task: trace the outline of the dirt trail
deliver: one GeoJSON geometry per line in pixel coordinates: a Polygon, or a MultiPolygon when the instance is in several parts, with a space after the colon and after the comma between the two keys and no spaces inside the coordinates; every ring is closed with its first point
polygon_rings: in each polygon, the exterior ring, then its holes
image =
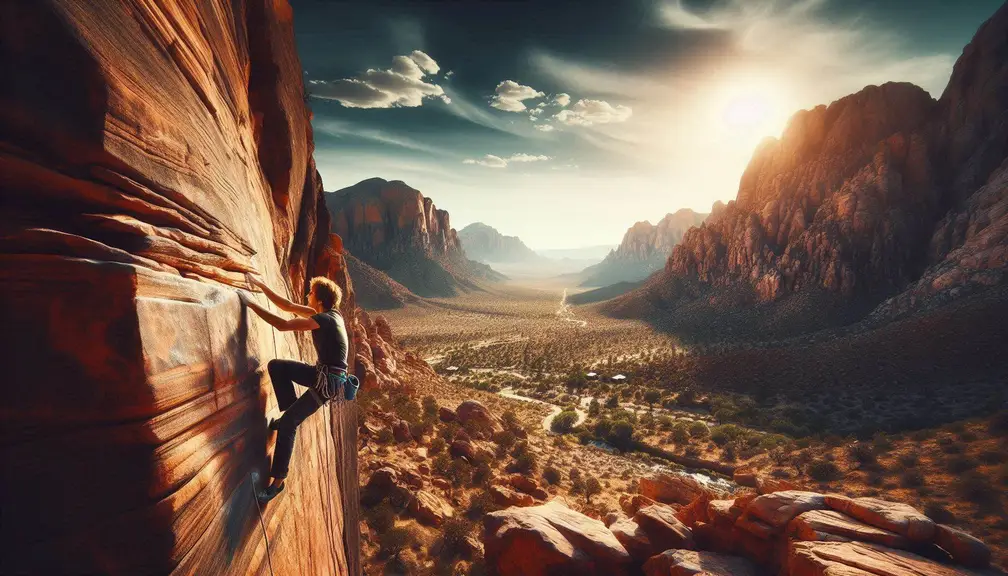
{"type": "Polygon", "coordinates": [[[567,297],[567,289],[565,288],[560,302],[559,307],[555,313],[557,317],[564,321],[576,324],[579,326],[584,327],[588,325],[587,321],[575,317],[570,305],[566,303],[567,297]]]}
{"type": "MultiPolygon", "coordinates": [[[[551,407],[551,412],[542,422],[543,429],[549,434],[553,434],[551,427],[552,421],[554,417],[562,412],[562,408],[554,404],[515,393],[512,388],[503,388],[498,394],[503,397],[516,400],[542,404],[551,407]]],[[[587,413],[579,407],[576,408],[577,418],[574,427],[581,424],[587,419],[587,413]]]]}

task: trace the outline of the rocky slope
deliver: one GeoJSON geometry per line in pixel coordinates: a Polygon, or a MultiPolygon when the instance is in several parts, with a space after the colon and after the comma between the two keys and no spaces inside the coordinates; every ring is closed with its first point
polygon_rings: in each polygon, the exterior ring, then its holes
{"type": "Polygon", "coordinates": [[[338,279],[347,294],[343,311],[353,327],[356,372],[374,385],[391,368],[381,360],[380,328],[355,317],[353,292],[337,236],[330,237],[321,183],[312,160],[313,140],[292,28],[292,11],[286,0],[190,5],[137,2],[8,1],[0,5],[0,55],[5,71],[0,93],[0,245],[0,348],[5,366],[2,446],[3,466],[4,520],[0,526],[0,573],[52,573],[359,574],[356,477],[356,416],[354,406],[334,406],[302,424],[286,492],[258,513],[252,483],[267,470],[272,445],[264,419],[277,406],[264,367],[271,357],[314,359],[308,336],[276,332],[242,308],[235,292],[246,271],[257,270],[276,289],[300,301],[310,277],[322,273],[338,279]]]}
{"type": "Polygon", "coordinates": [[[823,304],[799,295],[820,292],[841,306],[858,307],[857,318],[878,305],[874,319],[884,320],[933,307],[1004,283],[1008,256],[1008,224],[1006,175],[1008,154],[1008,64],[1008,7],[1002,7],[978,32],[955,65],[948,87],[937,102],[918,87],[906,84],[871,86],[831,104],[795,114],[780,140],[769,139],[759,146],[741,179],[738,196],[701,226],[688,232],[667,261],[664,272],[644,287],[609,306],[615,314],[665,314],[696,298],[715,299],[731,291],[737,305],[790,302],[813,313],[823,304]]]}
{"type": "Polygon", "coordinates": [[[385,273],[361,261],[347,252],[346,257],[350,275],[353,279],[358,293],[358,302],[361,307],[367,310],[381,310],[399,308],[411,302],[417,302],[421,300],[407,288],[394,280],[385,273]]]}
{"type": "Polygon", "coordinates": [[[468,257],[481,262],[492,263],[503,262],[507,263],[526,262],[536,261],[540,258],[536,253],[529,248],[517,236],[505,236],[494,228],[479,222],[468,225],[458,232],[459,239],[468,257]]]}
{"type": "Polygon", "coordinates": [[[326,203],[332,216],[332,231],[347,239],[347,250],[363,262],[383,272],[419,296],[432,297],[454,296],[460,291],[477,289],[477,280],[499,280],[499,276],[487,266],[468,260],[456,232],[451,226],[448,212],[437,209],[432,200],[401,181],[389,181],[373,178],[325,195],[326,203]]]}
{"type": "Polygon", "coordinates": [[[674,213],[669,213],[655,226],[646,221],[637,222],[626,232],[619,246],[607,255],[603,261],[584,270],[582,274],[583,280],[580,285],[588,287],[606,286],[622,282],[634,282],[642,280],[663,267],[673,247],[678,244],[689,229],[701,225],[708,215],[695,212],[689,209],[682,209],[674,213]]]}

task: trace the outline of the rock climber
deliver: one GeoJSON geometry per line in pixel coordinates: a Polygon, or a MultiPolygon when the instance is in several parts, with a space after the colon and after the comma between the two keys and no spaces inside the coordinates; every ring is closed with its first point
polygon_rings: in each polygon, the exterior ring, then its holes
{"type": "Polygon", "coordinates": [[[348,377],[347,372],[348,339],[344,320],[338,310],[342,297],[342,291],[334,282],[324,277],[312,278],[306,300],[308,305],[295,304],[273,291],[257,275],[249,274],[246,281],[252,288],[263,292],[278,308],[297,316],[289,319],[282,318],[259,305],[248,292],[238,291],[241,301],[275,329],[282,331],[310,331],[318,360],[316,366],[293,360],[272,359],[268,364],[268,371],[282,416],[269,422],[269,430],[278,433],[270,474],[271,482],[256,495],[260,502],[267,502],[283,491],[295,440],[297,427],[331,399],[348,377]],[[309,388],[299,398],[296,393],[294,383],[309,388]]]}

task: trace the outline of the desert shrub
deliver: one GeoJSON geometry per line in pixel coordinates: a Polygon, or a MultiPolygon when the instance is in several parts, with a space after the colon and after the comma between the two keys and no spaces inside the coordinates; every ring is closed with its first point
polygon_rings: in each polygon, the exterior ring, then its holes
{"type": "Polygon", "coordinates": [[[998,436],[1008,435],[1008,410],[1002,410],[993,416],[988,423],[988,430],[991,435],[998,436]]]}
{"type": "Polygon", "coordinates": [[[978,435],[971,430],[965,430],[958,434],[958,440],[965,442],[972,442],[978,440],[978,435]]]}
{"type": "Polygon", "coordinates": [[[564,410],[555,416],[551,422],[550,426],[552,431],[561,434],[569,432],[572,430],[578,418],[578,414],[572,410],[564,410]]]}
{"type": "Polygon", "coordinates": [[[446,441],[451,441],[461,427],[458,423],[453,421],[453,422],[444,423],[438,430],[438,436],[446,441]]]}
{"type": "Polygon", "coordinates": [[[733,462],[737,460],[738,456],[738,445],[734,442],[730,442],[723,445],[722,449],[721,460],[725,462],[733,462]]]}
{"type": "Polygon", "coordinates": [[[911,488],[915,488],[923,485],[925,480],[922,472],[917,468],[908,468],[903,470],[900,476],[900,484],[904,487],[911,488]]]}
{"type": "Polygon", "coordinates": [[[419,422],[422,416],[422,409],[420,403],[406,395],[395,395],[393,398],[393,409],[396,415],[410,423],[419,422]]]}
{"type": "Polygon", "coordinates": [[[521,428],[521,424],[516,414],[510,410],[506,410],[500,417],[503,424],[505,428],[513,430],[521,428]]]}
{"type": "Polygon", "coordinates": [[[690,444],[685,447],[684,453],[687,457],[698,458],[701,454],[701,448],[694,444],[690,444]]]}
{"type": "Polygon", "coordinates": [[[950,437],[943,437],[938,439],[938,444],[943,452],[950,455],[963,453],[965,449],[964,444],[950,437]]]}
{"type": "Polygon", "coordinates": [[[446,452],[441,452],[431,460],[431,469],[434,474],[447,477],[452,461],[451,456],[446,452]]]}
{"type": "Polygon", "coordinates": [[[568,476],[572,482],[583,477],[582,471],[578,468],[573,468],[569,471],[568,476]]]}
{"type": "Polygon", "coordinates": [[[571,488],[570,493],[574,495],[578,495],[583,493],[585,488],[585,483],[584,479],[580,475],[572,480],[571,488]]]}
{"type": "Polygon", "coordinates": [[[946,463],[946,467],[952,474],[959,474],[974,469],[978,466],[978,462],[974,459],[965,455],[955,455],[947,459],[946,463]]]}
{"type": "Polygon", "coordinates": [[[621,449],[625,449],[633,442],[634,429],[630,422],[623,420],[618,420],[612,424],[612,426],[607,437],[608,442],[621,449]]]}
{"type": "Polygon", "coordinates": [[[834,434],[828,435],[823,439],[824,444],[829,447],[833,448],[841,446],[845,443],[845,440],[840,436],[834,434]]]}
{"type": "Polygon", "coordinates": [[[446,447],[447,443],[445,439],[439,436],[437,436],[431,439],[430,444],[428,448],[428,452],[432,455],[436,455],[441,453],[446,447]]]}
{"type": "Polygon", "coordinates": [[[466,515],[471,519],[482,518],[486,513],[494,511],[495,507],[492,496],[488,490],[481,490],[471,495],[469,501],[466,511],[466,515]]]}
{"type": "Polygon", "coordinates": [[[483,485],[489,483],[493,476],[493,471],[489,464],[485,462],[480,463],[473,469],[471,481],[473,485],[483,485]]]}
{"type": "Polygon", "coordinates": [[[988,449],[981,452],[978,456],[981,462],[988,465],[1000,464],[1008,460],[1008,454],[1004,450],[988,449]]]}
{"type": "Polygon", "coordinates": [[[710,429],[704,422],[696,421],[689,425],[688,431],[691,437],[697,439],[704,439],[710,437],[710,429]]]}
{"type": "Polygon", "coordinates": [[[872,445],[876,454],[884,454],[893,448],[893,444],[887,435],[883,432],[876,432],[872,439],[872,445]]]}
{"type": "Polygon", "coordinates": [[[560,483],[562,478],[561,472],[558,469],[551,465],[547,465],[543,470],[542,475],[543,479],[550,485],[556,485],[560,483]]]}
{"type": "Polygon", "coordinates": [[[597,398],[593,398],[589,404],[588,415],[592,417],[597,417],[601,412],[601,404],[599,403],[597,398]]]}
{"type": "Polygon", "coordinates": [[[534,452],[530,451],[524,451],[514,459],[511,467],[514,471],[526,474],[531,474],[535,472],[538,466],[538,461],[534,452]]]}
{"type": "Polygon", "coordinates": [[[384,426],[377,432],[376,437],[376,442],[383,445],[391,444],[394,440],[394,436],[392,430],[388,426],[384,426]]]}
{"type": "Polygon", "coordinates": [[[619,396],[616,394],[612,394],[606,401],[605,407],[610,408],[615,408],[619,406],[619,396]]]}
{"type": "Polygon", "coordinates": [[[956,486],[958,494],[965,499],[980,505],[985,505],[993,503],[999,497],[1000,491],[992,485],[988,479],[975,471],[971,471],[961,476],[959,481],[956,486]]]}
{"type": "Polygon", "coordinates": [[[672,439],[677,444],[683,444],[689,441],[690,436],[689,431],[689,426],[683,422],[678,422],[673,426],[672,433],[672,439]]]}
{"type": "Polygon", "coordinates": [[[848,458],[852,461],[862,467],[872,467],[878,464],[877,457],[874,445],[863,442],[856,442],[847,447],[848,458]]]}
{"type": "Polygon", "coordinates": [[[840,471],[834,463],[827,460],[816,460],[809,463],[807,471],[808,476],[817,481],[825,482],[835,480],[840,477],[840,471]]]}
{"type": "Polygon", "coordinates": [[[581,429],[577,434],[577,437],[580,443],[586,445],[594,439],[593,433],[585,429],[581,429]]]}
{"type": "Polygon", "coordinates": [[[415,533],[411,530],[405,527],[393,527],[379,535],[379,539],[380,551],[387,556],[394,556],[406,549],[412,546],[416,539],[415,533]]]}
{"type": "Polygon", "coordinates": [[[659,430],[668,431],[666,430],[671,430],[674,424],[674,419],[666,415],[661,415],[656,418],[656,424],[659,430]]]}
{"type": "Polygon", "coordinates": [[[511,455],[513,458],[517,458],[527,453],[531,450],[530,446],[527,440],[523,440],[516,442],[511,451],[511,455]]]}
{"type": "Polygon", "coordinates": [[[897,457],[897,462],[902,466],[908,468],[917,466],[919,463],[919,453],[912,451],[901,454],[897,457]]]}
{"type": "Polygon", "coordinates": [[[779,466],[784,466],[791,462],[792,455],[791,451],[782,446],[773,447],[769,452],[769,456],[774,463],[779,466]]]}
{"type": "Polygon", "coordinates": [[[748,431],[740,427],[733,424],[725,424],[716,426],[710,429],[710,436],[712,441],[719,445],[723,445],[728,442],[743,439],[749,435],[748,431]]]}
{"type": "Polygon", "coordinates": [[[429,417],[438,417],[439,407],[435,397],[430,395],[428,395],[423,397],[422,401],[423,415],[429,417]]]}
{"type": "Polygon", "coordinates": [[[472,465],[463,458],[452,459],[445,476],[456,488],[472,482],[474,469],[472,465]]]}
{"type": "Polygon", "coordinates": [[[464,548],[466,538],[471,532],[473,528],[473,524],[468,520],[460,515],[452,518],[446,518],[442,527],[443,552],[449,556],[454,556],[459,554],[464,548]]]}
{"type": "Polygon", "coordinates": [[[924,508],[924,514],[936,522],[947,524],[955,522],[955,515],[939,502],[932,501],[926,504],[924,508]]]}
{"type": "Polygon", "coordinates": [[[377,505],[366,511],[366,520],[369,526],[379,534],[383,533],[393,527],[395,523],[396,514],[391,505],[385,499],[377,505]]]}
{"type": "Polygon", "coordinates": [[[602,486],[597,478],[593,476],[589,476],[585,481],[584,492],[586,499],[586,503],[590,505],[591,497],[602,492],[602,486]]]}

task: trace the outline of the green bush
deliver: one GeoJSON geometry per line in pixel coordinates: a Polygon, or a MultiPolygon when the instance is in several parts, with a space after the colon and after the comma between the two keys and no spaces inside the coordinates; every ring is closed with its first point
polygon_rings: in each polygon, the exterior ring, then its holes
{"type": "Polygon", "coordinates": [[[442,529],[443,552],[451,557],[458,555],[464,550],[466,537],[470,534],[473,528],[473,524],[465,518],[461,516],[454,517],[445,519],[442,529]]]}
{"type": "Polygon", "coordinates": [[[379,539],[380,551],[387,556],[394,556],[406,549],[412,546],[416,539],[415,535],[412,530],[405,527],[393,527],[379,535],[379,539]]]}
{"type": "Polygon", "coordinates": [[[586,503],[590,504],[591,497],[602,492],[602,488],[601,484],[597,478],[593,476],[589,476],[585,481],[584,492],[586,499],[586,503]]]}
{"type": "Polygon", "coordinates": [[[607,408],[615,408],[619,406],[619,396],[615,394],[608,398],[605,404],[607,408]]]}
{"type": "Polygon", "coordinates": [[[428,417],[438,417],[439,407],[435,397],[430,395],[423,397],[422,404],[423,414],[428,417]]]}
{"type": "Polygon", "coordinates": [[[974,459],[965,455],[956,455],[949,458],[946,462],[946,467],[952,474],[960,474],[967,471],[975,469],[979,463],[974,459]]]}
{"type": "Polygon", "coordinates": [[[518,418],[514,412],[510,410],[506,410],[501,416],[501,419],[505,427],[512,430],[519,429],[521,428],[521,424],[518,418]]]}
{"type": "Polygon", "coordinates": [[[601,412],[601,404],[599,403],[597,398],[593,398],[589,404],[588,415],[592,417],[597,417],[601,412]]]}
{"type": "Polygon", "coordinates": [[[433,456],[438,454],[442,452],[445,448],[447,443],[444,438],[438,436],[431,439],[428,449],[429,454],[433,456]]]}
{"type": "Polygon", "coordinates": [[[903,470],[900,477],[901,485],[908,488],[914,488],[922,486],[925,480],[923,473],[917,468],[908,468],[903,470]]]}
{"type": "Polygon", "coordinates": [[[529,451],[523,453],[514,460],[513,469],[518,472],[526,474],[531,474],[536,471],[538,463],[535,453],[529,451]]]}
{"type": "Polygon", "coordinates": [[[573,428],[578,418],[578,414],[574,411],[565,410],[556,415],[552,420],[550,427],[553,432],[562,434],[570,432],[573,428]]]}
{"type": "Polygon", "coordinates": [[[673,426],[672,433],[672,439],[677,444],[683,444],[689,441],[690,436],[689,431],[689,426],[683,422],[678,422],[673,426]]]}
{"type": "Polygon", "coordinates": [[[459,458],[452,460],[447,472],[445,475],[451,482],[453,486],[460,487],[471,482],[473,478],[473,466],[463,459],[459,458]]]}
{"type": "Polygon", "coordinates": [[[628,422],[624,420],[614,422],[607,438],[608,442],[620,449],[625,449],[630,446],[633,440],[634,432],[633,426],[628,422]]]}
{"type": "Polygon", "coordinates": [[[657,427],[661,430],[667,431],[672,429],[676,420],[667,415],[661,415],[656,418],[657,427]]]}
{"type": "Polygon", "coordinates": [[[542,475],[543,479],[550,485],[555,485],[559,484],[562,478],[561,472],[556,468],[551,465],[547,465],[543,470],[542,475]]]}
{"type": "Polygon", "coordinates": [[[571,486],[570,493],[574,495],[579,495],[583,493],[585,488],[585,482],[580,475],[576,478],[572,478],[572,482],[571,486]]]}
{"type": "Polygon", "coordinates": [[[840,471],[834,463],[827,460],[817,460],[809,463],[807,473],[812,479],[823,482],[839,479],[840,475],[840,471]]]}
{"type": "Polygon", "coordinates": [[[706,423],[699,421],[694,421],[689,427],[688,431],[691,437],[697,439],[707,439],[710,435],[710,430],[706,423]]]}
{"type": "Polygon", "coordinates": [[[990,505],[998,501],[1000,491],[993,486],[987,478],[977,472],[973,471],[965,474],[961,477],[956,487],[959,494],[963,498],[980,505],[990,505]]]}
{"type": "Polygon", "coordinates": [[[481,490],[471,495],[466,511],[466,515],[472,519],[477,519],[481,518],[486,514],[496,509],[492,496],[488,490],[481,490]]]}
{"type": "Polygon", "coordinates": [[[487,484],[493,479],[493,471],[487,462],[482,462],[476,466],[472,473],[472,485],[482,485],[487,484]]]}
{"type": "Polygon", "coordinates": [[[366,512],[366,519],[369,526],[379,534],[383,533],[390,529],[394,526],[396,515],[390,504],[384,500],[366,512]]]}
{"type": "Polygon", "coordinates": [[[380,428],[376,435],[376,443],[383,445],[391,444],[394,440],[394,435],[391,429],[387,426],[380,428]]]}

